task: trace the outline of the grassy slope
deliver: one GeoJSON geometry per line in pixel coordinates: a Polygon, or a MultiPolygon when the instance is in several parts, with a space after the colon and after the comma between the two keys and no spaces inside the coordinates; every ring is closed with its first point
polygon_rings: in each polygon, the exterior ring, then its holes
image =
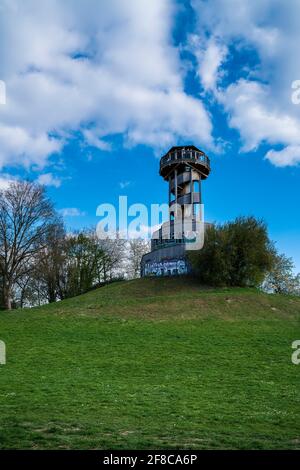
{"type": "Polygon", "coordinates": [[[0,448],[268,448],[300,448],[300,367],[291,363],[291,342],[300,338],[300,298],[266,295],[250,290],[202,290],[189,280],[171,279],[149,279],[114,284],[74,299],[36,309],[0,314],[0,338],[6,342],[8,353],[8,364],[0,367],[0,448]]]}

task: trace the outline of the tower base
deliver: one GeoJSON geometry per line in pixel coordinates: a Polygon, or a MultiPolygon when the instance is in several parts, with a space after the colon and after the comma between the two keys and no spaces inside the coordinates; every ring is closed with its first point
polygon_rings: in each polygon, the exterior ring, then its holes
{"type": "Polygon", "coordinates": [[[187,259],[185,246],[182,244],[157,249],[144,255],[141,262],[141,277],[150,276],[167,276],[182,275],[191,273],[191,267],[187,259]]]}

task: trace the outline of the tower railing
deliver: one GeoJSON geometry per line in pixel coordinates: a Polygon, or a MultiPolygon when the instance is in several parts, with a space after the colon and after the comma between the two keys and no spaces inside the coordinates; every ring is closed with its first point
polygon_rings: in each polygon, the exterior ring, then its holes
{"type": "Polygon", "coordinates": [[[210,161],[207,155],[198,151],[191,150],[189,151],[177,151],[171,152],[162,157],[160,161],[160,170],[161,170],[172,163],[181,162],[186,162],[199,163],[205,166],[210,171],[210,161]]]}

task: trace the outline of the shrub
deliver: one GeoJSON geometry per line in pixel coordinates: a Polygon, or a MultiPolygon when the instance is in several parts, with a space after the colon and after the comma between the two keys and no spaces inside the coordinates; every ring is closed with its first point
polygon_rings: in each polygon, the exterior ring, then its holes
{"type": "Polygon", "coordinates": [[[266,224],[262,221],[258,220],[253,217],[239,217],[235,221],[212,227],[207,229],[205,236],[205,242],[202,250],[190,253],[189,258],[194,272],[201,282],[212,285],[225,286],[259,286],[265,277],[266,273],[272,268],[274,261],[274,257],[275,251],[273,245],[268,236],[266,224]]]}

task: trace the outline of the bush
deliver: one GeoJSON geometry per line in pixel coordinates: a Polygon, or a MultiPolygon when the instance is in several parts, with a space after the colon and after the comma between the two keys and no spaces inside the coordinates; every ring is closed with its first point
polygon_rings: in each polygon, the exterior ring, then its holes
{"type": "Polygon", "coordinates": [[[189,257],[193,270],[196,275],[202,283],[218,286],[238,286],[242,287],[249,286],[259,286],[265,278],[266,273],[271,270],[274,262],[275,251],[272,243],[269,239],[266,226],[264,222],[253,217],[239,217],[234,222],[230,222],[223,225],[215,226],[208,228],[205,234],[205,242],[202,250],[194,252],[190,252],[189,257]]]}

